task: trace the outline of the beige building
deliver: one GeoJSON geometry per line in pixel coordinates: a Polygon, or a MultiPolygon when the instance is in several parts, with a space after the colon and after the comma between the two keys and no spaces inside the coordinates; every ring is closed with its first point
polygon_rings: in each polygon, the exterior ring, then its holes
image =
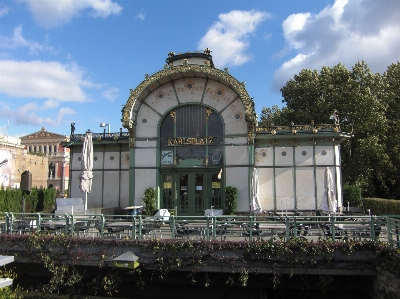
{"type": "Polygon", "coordinates": [[[0,138],[0,187],[9,188],[20,188],[21,174],[28,169],[32,176],[32,187],[47,187],[47,172],[48,158],[44,156],[40,156],[28,153],[24,145],[22,145],[20,139],[2,135],[0,138]]]}
{"type": "Polygon", "coordinates": [[[45,187],[53,186],[57,189],[63,192],[68,189],[69,175],[69,149],[62,147],[60,142],[65,142],[69,140],[67,136],[47,131],[43,126],[40,131],[21,137],[21,143],[26,149],[29,154],[35,155],[48,159],[43,170],[47,178],[46,183],[42,185],[45,187]]]}

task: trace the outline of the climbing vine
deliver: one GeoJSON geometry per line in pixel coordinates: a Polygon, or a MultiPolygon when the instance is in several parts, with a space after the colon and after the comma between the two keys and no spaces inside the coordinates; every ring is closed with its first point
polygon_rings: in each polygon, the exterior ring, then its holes
{"type": "MultiPolygon", "coordinates": [[[[75,295],[81,293],[82,289],[89,290],[95,294],[99,293],[114,294],[124,279],[134,276],[137,286],[142,289],[146,287],[148,278],[142,277],[143,269],[146,273],[153,272],[150,279],[164,281],[169,278],[171,271],[179,270],[187,271],[187,281],[193,284],[202,282],[204,287],[209,287],[213,285],[213,277],[208,273],[201,270],[203,266],[210,267],[224,268],[227,273],[226,285],[247,287],[253,276],[263,269],[272,268],[270,285],[276,289],[281,283],[282,270],[284,267],[291,278],[296,273],[296,269],[303,268],[323,267],[335,261],[336,254],[348,256],[356,252],[372,254],[372,262],[400,278],[400,252],[386,243],[375,241],[366,241],[362,242],[321,240],[313,242],[300,239],[291,239],[286,242],[275,240],[248,242],[175,240],[152,239],[146,240],[105,240],[98,238],[72,238],[63,234],[54,236],[38,235],[0,235],[0,244],[11,244],[8,250],[1,246],[0,254],[14,255],[16,260],[24,258],[27,251],[30,259],[38,261],[51,275],[50,279],[42,285],[36,287],[35,292],[46,294],[54,293],[75,295]],[[147,263],[141,263],[140,267],[133,269],[112,268],[109,263],[117,256],[115,249],[132,248],[138,250],[137,254],[143,259],[147,259],[147,263]],[[94,262],[90,265],[98,266],[98,270],[95,276],[88,278],[73,265],[80,262],[94,262]],[[21,249],[16,249],[16,244],[26,244],[22,256],[21,249]]],[[[319,281],[320,286],[323,291],[329,290],[333,278],[325,277],[319,281]]]]}

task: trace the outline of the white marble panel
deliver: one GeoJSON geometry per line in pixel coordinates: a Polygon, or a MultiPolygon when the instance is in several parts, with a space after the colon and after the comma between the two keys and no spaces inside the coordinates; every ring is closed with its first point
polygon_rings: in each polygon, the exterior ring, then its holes
{"type": "Polygon", "coordinates": [[[275,172],[276,174],[276,198],[277,204],[276,208],[279,210],[284,210],[289,209],[287,210],[295,209],[294,197],[293,190],[294,183],[293,176],[293,168],[276,168],[275,172]]]}
{"type": "MultiPolygon", "coordinates": [[[[88,209],[98,208],[103,207],[102,204],[103,181],[103,172],[101,171],[94,171],[93,173],[92,186],[91,191],[87,196],[87,203],[88,209]]],[[[80,197],[85,198],[85,194],[83,193],[82,192],[80,197]]]]}
{"type": "Polygon", "coordinates": [[[249,176],[247,167],[234,167],[232,168],[226,168],[226,186],[232,186],[237,188],[238,192],[237,208],[237,212],[249,212],[249,176]]]}
{"type": "Polygon", "coordinates": [[[130,206],[129,201],[129,171],[123,171],[121,172],[120,189],[120,206],[122,209],[126,207],[130,206]]]}
{"type": "Polygon", "coordinates": [[[187,79],[179,80],[174,82],[176,92],[180,103],[199,103],[201,100],[203,94],[204,88],[206,81],[203,79],[193,78],[189,78],[191,79],[187,79]]]}
{"type": "Polygon", "coordinates": [[[81,198],[84,193],[82,193],[79,187],[80,186],[80,182],[79,177],[81,173],[80,171],[72,171],[71,175],[69,179],[70,179],[69,194],[70,197],[73,198],[81,198]]]}
{"type": "Polygon", "coordinates": [[[317,167],[316,170],[316,174],[317,194],[317,203],[318,209],[320,209],[322,204],[322,201],[326,200],[326,194],[325,179],[326,167],[317,167]]]}
{"type": "Polygon", "coordinates": [[[295,157],[296,165],[300,166],[304,166],[313,165],[313,147],[311,146],[302,146],[300,147],[296,147],[294,148],[295,152],[295,157]]]}
{"type": "Polygon", "coordinates": [[[275,166],[290,166],[294,165],[293,160],[293,148],[291,147],[275,147],[275,166]]]}
{"type": "Polygon", "coordinates": [[[119,172],[117,171],[105,171],[104,174],[104,188],[103,199],[104,207],[119,207],[119,183],[119,172]]]}
{"type": "Polygon", "coordinates": [[[265,147],[267,148],[256,148],[255,151],[255,165],[258,166],[273,166],[273,160],[274,156],[273,153],[273,149],[271,148],[265,147]]]}
{"type": "Polygon", "coordinates": [[[245,112],[242,104],[240,100],[237,99],[235,102],[230,105],[222,112],[222,116],[225,124],[225,133],[226,135],[235,134],[247,134],[247,124],[245,120],[245,112]]]}
{"type": "Polygon", "coordinates": [[[134,201],[134,205],[142,205],[143,201],[144,193],[145,189],[149,188],[150,187],[155,188],[156,186],[156,170],[154,169],[138,169],[136,170],[135,171],[135,190],[134,201]]]}
{"type": "Polygon", "coordinates": [[[151,107],[157,111],[162,115],[163,115],[174,106],[178,105],[178,103],[172,84],[166,84],[152,92],[146,99],[145,102],[151,107]]]}
{"type": "Polygon", "coordinates": [[[76,152],[75,154],[74,152],[70,160],[70,169],[73,170],[80,170],[81,168],[81,161],[77,159],[81,159],[82,157],[82,153],[80,152],[76,152]]]}
{"type": "Polygon", "coordinates": [[[332,146],[316,146],[315,149],[315,157],[316,165],[333,165],[334,163],[334,147],[332,146]]]}
{"type": "Polygon", "coordinates": [[[104,168],[107,169],[119,169],[120,159],[120,153],[118,152],[105,152],[104,168]]]}
{"type": "Polygon", "coordinates": [[[128,150],[127,152],[123,152],[121,153],[122,157],[121,165],[121,169],[129,169],[130,161],[130,153],[128,150]]]}
{"type": "Polygon", "coordinates": [[[237,98],[237,94],[228,87],[224,85],[214,81],[209,81],[207,85],[203,100],[203,103],[210,106],[214,107],[217,111],[220,111],[229,105],[230,102],[236,98],[237,98]]]}
{"type": "Polygon", "coordinates": [[[103,156],[104,156],[103,152],[94,152],[93,155],[93,170],[96,170],[103,169],[103,156]]]}
{"type": "Polygon", "coordinates": [[[157,129],[158,123],[160,119],[160,116],[147,106],[146,105],[142,105],[137,118],[136,133],[136,137],[149,138],[153,137],[157,137],[157,129]]]}
{"type": "Polygon", "coordinates": [[[145,149],[136,149],[135,152],[135,166],[138,167],[155,167],[156,165],[156,149],[147,148],[145,149]]]}
{"type": "Polygon", "coordinates": [[[259,198],[261,206],[263,211],[268,210],[273,210],[274,208],[274,182],[273,169],[271,168],[258,168],[257,171],[258,171],[259,181],[259,198]]]}
{"type": "Polygon", "coordinates": [[[248,147],[246,146],[227,146],[225,149],[225,162],[227,166],[232,165],[248,165],[248,147]]]}
{"type": "Polygon", "coordinates": [[[296,189],[297,205],[298,209],[303,210],[309,210],[316,209],[315,202],[315,198],[314,175],[314,167],[307,167],[303,168],[296,168],[296,189]]]}

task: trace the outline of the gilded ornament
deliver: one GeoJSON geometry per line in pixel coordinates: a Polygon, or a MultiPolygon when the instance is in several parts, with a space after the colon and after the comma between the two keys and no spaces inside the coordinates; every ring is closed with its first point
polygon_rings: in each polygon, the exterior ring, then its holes
{"type": "Polygon", "coordinates": [[[173,119],[175,124],[176,122],[176,110],[172,110],[174,111],[170,111],[170,115],[173,119]]]}
{"type": "Polygon", "coordinates": [[[212,109],[208,108],[206,108],[206,120],[208,121],[209,116],[212,114],[212,109]]]}

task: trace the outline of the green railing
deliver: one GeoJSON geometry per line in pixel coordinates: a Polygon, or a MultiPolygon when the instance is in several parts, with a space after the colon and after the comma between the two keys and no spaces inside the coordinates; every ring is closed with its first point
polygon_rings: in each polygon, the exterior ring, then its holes
{"type": "Polygon", "coordinates": [[[400,216],[316,216],[312,215],[294,216],[241,216],[227,215],[208,217],[188,217],[170,216],[168,220],[153,217],[130,215],[112,215],[94,214],[90,215],[64,214],[60,215],[39,213],[0,213],[0,234],[27,234],[31,233],[52,234],[65,234],[76,237],[95,238],[125,238],[140,239],[153,238],[174,239],[178,238],[209,241],[214,240],[244,241],[269,240],[287,240],[291,238],[301,238],[307,240],[329,239],[334,241],[353,240],[378,240],[387,242],[399,248],[400,244],[399,239],[400,216]]]}

